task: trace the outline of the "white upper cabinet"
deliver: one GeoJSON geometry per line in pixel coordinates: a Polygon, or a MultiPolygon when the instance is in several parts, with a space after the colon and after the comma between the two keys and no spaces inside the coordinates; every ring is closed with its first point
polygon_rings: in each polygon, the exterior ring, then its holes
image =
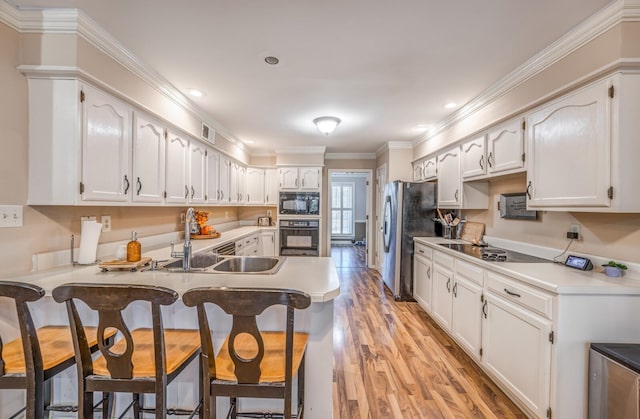
{"type": "Polygon", "coordinates": [[[205,198],[208,203],[218,203],[220,200],[219,175],[220,167],[220,154],[209,147],[207,150],[206,163],[206,189],[205,198]]]}
{"type": "Polygon", "coordinates": [[[227,157],[221,154],[219,165],[219,203],[229,203],[231,198],[230,183],[231,171],[232,165],[232,161],[227,157]]]}
{"type": "Polygon", "coordinates": [[[246,200],[248,204],[265,204],[265,170],[258,168],[247,168],[247,179],[246,183],[247,187],[247,198],[246,200]]]}
{"type": "Polygon", "coordinates": [[[424,159],[422,172],[423,174],[423,180],[432,180],[436,179],[437,175],[437,170],[436,157],[432,157],[425,160],[424,159]]]}
{"type": "Polygon", "coordinates": [[[494,175],[512,173],[523,171],[525,167],[524,132],[522,118],[515,118],[488,131],[487,136],[487,171],[490,175],[494,175]]]}
{"type": "Polygon", "coordinates": [[[607,191],[611,184],[610,175],[610,150],[611,146],[610,111],[611,98],[607,95],[611,80],[603,80],[549,103],[527,116],[528,134],[528,149],[530,157],[527,179],[528,206],[532,208],[586,206],[607,207],[609,203],[607,191]]]}
{"type": "Polygon", "coordinates": [[[460,208],[462,201],[462,187],[460,167],[460,148],[456,147],[437,156],[438,172],[438,186],[437,190],[438,198],[438,206],[442,208],[460,208]]]}
{"type": "Polygon", "coordinates": [[[423,161],[418,161],[420,162],[414,162],[413,165],[413,181],[415,182],[423,180],[423,161]]]}
{"type": "Polygon", "coordinates": [[[229,197],[228,202],[230,203],[237,204],[239,201],[239,171],[240,167],[236,162],[231,162],[229,172],[229,197]]]}
{"type": "Polygon", "coordinates": [[[316,167],[303,167],[299,169],[299,176],[301,180],[300,184],[300,188],[304,190],[316,190],[320,189],[321,182],[322,176],[322,168],[316,167]]]}
{"type": "Polygon", "coordinates": [[[190,193],[188,185],[188,178],[189,144],[187,137],[172,130],[167,130],[166,171],[166,179],[165,183],[166,187],[166,195],[165,202],[172,203],[186,204],[190,193]]]}
{"type": "Polygon", "coordinates": [[[190,167],[189,186],[189,203],[200,204],[205,202],[206,169],[206,160],[207,148],[201,143],[191,139],[189,150],[190,152],[189,169],[190,167]]]}
{"type": "Polygon", "coordinates": [[[319,190],[321,186],[322,172],[322,167],[287,167],[278,169],[280,190],[319,190]]]}
{"type": "Polygon", "coordinates": [[[640,168],[637,157],[640,153],[640,142],[636,141],[640,127],[640,74],[618,74],[596,82],[562,97],[534,111],[527,116],[527,183],[528,207],[537,209],[602,212],[636,212],[640,210],[640,196],[637,192],[637,181],[640,177],[640,168]]]}
{"type": "Polygon", "coordinates": [[[237,185],[238,191],[238,203],[243,204],[247,204],[247,186],[246,181],[247,167],[240,165],[238,165],[238,176],[237,180],[238,186],[237,185]]]}
{"type": "Polygon", "coordinates": [[[268,205],[277,205],[278,199],[278,173],[277,169],[265,169],[264,179],[265,195],[265,203],[268,205]]]}
{"type": "Polygon", "coordinates": [[[134,186],[131,177],[131,131],[132,109],[114,98],[96,89],[86,86],[82,89],[82,178],[81,195],[83,201],[100,201],[123,202],[129,201],[134,186]]]}
{"type": "Polygon", "coordinates": [[[162,203],[164,199],[165,181],[165,154],[166,144],[164,127],[157,121],[141,113],[136,113],[134,117],[133,158],[133,182],[134,186],[133,197],[133,202],[162,203]]]}
{"type": "Polygon", "coordinates": [[[484,135],[465,142],[461,145],[461,174],[464,179],[481,176],[485,175],[487,166],[485,154],[485,146],[486,140],[484,135]]]}

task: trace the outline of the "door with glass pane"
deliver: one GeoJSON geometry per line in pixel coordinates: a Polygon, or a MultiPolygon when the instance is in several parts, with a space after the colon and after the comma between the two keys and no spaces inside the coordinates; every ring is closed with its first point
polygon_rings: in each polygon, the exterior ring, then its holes
{"type": "Polygon", "coordinates": [[[354,238],[354,182],[332,182],[331,211],[331,233],[332,237],[354,238]]]}

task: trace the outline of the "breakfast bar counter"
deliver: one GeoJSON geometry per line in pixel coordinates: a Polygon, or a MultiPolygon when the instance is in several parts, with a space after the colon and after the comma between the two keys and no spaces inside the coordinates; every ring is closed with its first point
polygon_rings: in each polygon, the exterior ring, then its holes
{"type": "MultiPolygon", "coordinates": [[[[312,304],[308,309],[296,311],[295,330],[309,333],[307,352],[305,392],[305,418],[327,418],[332,416],[333,309],[333,300],[340,292],[337,271],[331,258],[319,257],[288,257],[276,273],[268,274],[173,272],[145,268],[137,272],[121,271],[102,272],[97,265],[78,267],[63,267],[10,279],[16,281],[30,282],[43,288],[46,293],[45,297],[30,306],[37,326],[48,324],[69,324],[64,306],[53,301],[51,291],[60,284],[72,282],[119,284],[142,284],[163,286],[174,290],[180,295],[192,288],[209,286],[218,287],[285,288],[303,291],[311,296],[312,304]]],[[[168,406],[173,407],[194,407],[197,403],[197,390],[198,368],[194,361],[169,388],[168,406]]],[[[199,328],[195,308],[185,306],[179,299],[175,304],[163,308],[163,320],[166,328],[199,328]]],[[[70,368],[54,381],[54,403],[72,403],[76,398],[75,368],[70,368]]],[[[5,340],[17,337],[19,332],[11,319],[15,318],[14,309],[6,302],[0,300],[0,328],[5,340]]],[[[231,319],[224,316],[218,307],[210,308],[214,321],[213,331],[214,343],[218,348],[231,326],[231,319]]],[[[260,327],[284,329],[285,308],[273,307],[265,311],[259,318],[260,327]]],[[[15,392],[1,391],[0,396],[0,417],[4,417],[20,408],[22,401],[15,392]]],[[[127,308],[126,319],[133,322],[132,327],[147,326],[148,306],[140,302],[127,308]]],[[[275,411],[282,409],[279,403],[261,400],[245,400],[246,406],[275,411]]],[[[169,259],[169,250],[165,248],[143,254],[158,260],[169,259]]],[[[218,415],[226,415],[227,400],[221,397],[218,401],[218,415]]],[[[116,410],[129,403],[130,395],[121,395],[116,402],[116,410]]],[[[198,252],[206,252],[210,247],[198,243],[198,252]]]]}

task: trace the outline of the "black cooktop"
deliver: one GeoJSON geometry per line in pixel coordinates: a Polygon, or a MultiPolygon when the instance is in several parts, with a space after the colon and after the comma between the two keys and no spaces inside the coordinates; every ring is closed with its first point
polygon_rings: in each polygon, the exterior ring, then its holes
{"type": "Polygon", "coordinates": [[[442,246],[486,261],[493,262],[531,263],[549,263],[550,261],[545,259],[530,255],[504,249],[493,247],[481,247],[468,244],[439,244],[442,246]]]}

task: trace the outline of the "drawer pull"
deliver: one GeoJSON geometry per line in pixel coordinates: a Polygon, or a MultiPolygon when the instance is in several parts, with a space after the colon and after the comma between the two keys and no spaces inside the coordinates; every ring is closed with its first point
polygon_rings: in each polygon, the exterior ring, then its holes
{"type": "Polygon", "coordinates": [[[520,299],[521,295],[514,292],[510,291],[506,288],[504,288],[504,291],[509,295],[517,297],[519,297],[520,299]]]}
{"type": "Polygon", "coordinates": [[[419,253],[424,254],[424,250],[420,249],[419,248],[419,253]]]}

